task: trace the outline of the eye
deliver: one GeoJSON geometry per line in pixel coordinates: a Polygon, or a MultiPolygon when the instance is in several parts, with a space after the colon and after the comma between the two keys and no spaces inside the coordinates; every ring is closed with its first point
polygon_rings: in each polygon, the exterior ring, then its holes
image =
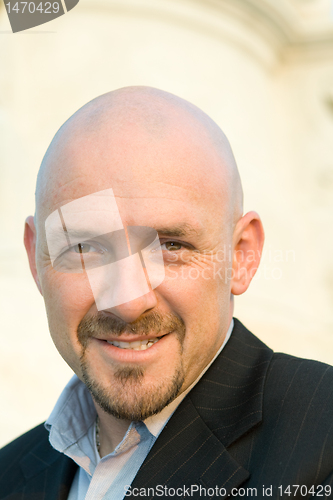
{"type": "Polygon", "coordinates": [[[182,243],[175,241],[168,241],[161,244],[161,246],[162,250],[164,245],[168,251],[176,251],[186,247],[182,243]]]}
{"type": "Polygon", "coordinates": [[[72,253],[73,252],[80,254],[82,253],[83,254],[91,252],[98,252],[98,249],[87,243],[78,243],[78,244],[74,246],[69,249],[72,253]]]}
{"type": "Polygon", "coordinates": [[[183,243],[176,241],[164,241],[164,242],[160,240],[158,245],[157,245],[149,251],[153,252],[151,253],[155,253],[158,250],[166,250],[172,252],[178,251],[182,249],[187,251],[188,247],[188,246],[183,244],[183,243]]]}

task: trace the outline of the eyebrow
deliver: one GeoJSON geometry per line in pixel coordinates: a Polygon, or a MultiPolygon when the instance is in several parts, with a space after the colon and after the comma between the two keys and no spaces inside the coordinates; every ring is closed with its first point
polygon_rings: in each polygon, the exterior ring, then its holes
{"type": "Polygon", "coordinates": [[[85,228],[79,229],[72,228],[68,231],[65,225],[61,228],[59,227],[55,228],[51,228],[52,230],[52,236],[61,236],[65,233],[66,238],[76,238],[89,239],[93,238],[98,237],[105,234],[110,234],[108,233],[102,233],[95,228],[91,229],[83,229],[85,228]]]}
{"type": "MultiPolygon", "coordinates": [[[[173,226],[167,226],[158,228],[152,227],[159,235],[163,235],[167,237],[189,237],[194,235],[199,237],[200,231],[189,223],[184,222],[173,226]]],[[[97,237],[101,235],[96,228],[92,229],[89,231],[86,229],[76,229],[72,228],[68,233],[66,226],[61,228],[53,228],[53,235],[61,235],[65,233],[65,236],[69,234],[71,238],[81,238],[85,239],[97,237]]]]}
{"type": "Polygon", "coordinates": [[[181,223],[183,224],[178,224],[174,226],[167,227],[155,228],[158,234],[162,234],[166,236],[173,237],[173,236],[180,237],[196,235],[197,236],[199,235],[199,231],[189,223],[181,223]]]}

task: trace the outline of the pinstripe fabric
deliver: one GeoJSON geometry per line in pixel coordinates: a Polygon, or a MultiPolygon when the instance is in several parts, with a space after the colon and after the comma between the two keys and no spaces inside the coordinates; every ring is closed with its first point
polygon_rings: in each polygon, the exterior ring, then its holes
{"type": "MultiPolygon", "coordinates": [[[[264,498],[261,487],[273,485],[273,494],[269,498],[281,499],[306,498],[300,495],[279,495],[277,487],[295,484],[306,485],[333,485],[333,368],[317,362],[295,358],[284,354],[275,354],[247,330],[239,321],[235,320],[235,326],[231,338],[219,357],[179,406],[157,440],[133,481],[132,488],[153,488],[160,485],[176,488],[196,484],[205,488],[224,487],[229,494],[232,488],[257,488],[257,498],[264,498]]],[[[66,457],[59,454],[48,445],[46,430],[41,426],[23,436],[0,451],[0,500],[66,500],[69,487],[75,472],[75,465],[66,457]]],[[[152,495],[140,498],[158,498],[152,495]]],[[[320,496],[316,498],[333,498],[320,496]]]]}

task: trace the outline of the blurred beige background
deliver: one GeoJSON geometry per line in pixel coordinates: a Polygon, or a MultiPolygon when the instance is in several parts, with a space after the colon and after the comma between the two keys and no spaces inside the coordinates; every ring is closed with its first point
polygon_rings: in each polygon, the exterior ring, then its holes
{"type": "Polygon", "coordinates": [[[329,0],[82,0],[77,7],[63,17],[35,29],[13,35],[2,4],[0,10],[0,220],[1,226],[0,263],[1,339],[0,364],[0,446],[31,427],[46,419],[71,372],[57,353],[50,339],[42,300],[30,276],[22,242],[24,218],[34,212],[34,192],[36,175],[43,155],[56,130],[79,107],[96,96],[113,89],[130,85],[150,85],[172,92],[196,104],[216,120],[229,137],[240,169],[245,195],[245,210],[255,209],[261,214],[266,232],[266,244],[261,269],[247,293],[236,299],[236,317],[274,349],[333,363],[333,149],[333,5],[329,0]]]}

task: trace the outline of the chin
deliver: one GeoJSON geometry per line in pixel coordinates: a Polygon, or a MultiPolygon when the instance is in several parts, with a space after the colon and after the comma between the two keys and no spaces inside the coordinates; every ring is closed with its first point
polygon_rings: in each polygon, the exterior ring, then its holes
{"type": "Polygon", "coordinates": [[[175,369],[173,374],[160,381],[148,382],[146,379],[144,369],[140,367],[122,367],[115,371],[109,383],[103,383],[90,373],[89,367],[85,359],[81,359],[81,368],[82,378],[96,403],[107,413],[117,418],[133,421],[142,421],[149,417],[158,413],[166,406],[174,400],[180,392],[184,382],[185,375],[182,363],[175,369]]]}

